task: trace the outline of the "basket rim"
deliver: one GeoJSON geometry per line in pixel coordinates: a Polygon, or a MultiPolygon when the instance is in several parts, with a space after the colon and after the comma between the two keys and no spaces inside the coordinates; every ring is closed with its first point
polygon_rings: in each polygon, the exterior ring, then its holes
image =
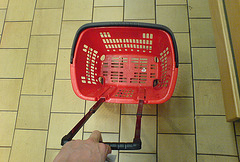
{"type": "Polygon", "coordinates": [[[171,37],[173,45],[175,57],[175,66],[177,69],[179,65],[178,54],[177,45],[176,40],[173,33],[170,28],[169,28],[166,26],[158,24],[145,23],[139,22],[119,22],[115,21],[117,22],[103,22],[87,23],[81,26],[77,31],[74,38],[72,46],[70,60],[70,64],[73,64],[73,60],[76,46],[79,36],[83,31],[89,28],[102,27],[120,26],[121,27],[134,27],[149,28],[163,30],[167,32],[171,37]]]}

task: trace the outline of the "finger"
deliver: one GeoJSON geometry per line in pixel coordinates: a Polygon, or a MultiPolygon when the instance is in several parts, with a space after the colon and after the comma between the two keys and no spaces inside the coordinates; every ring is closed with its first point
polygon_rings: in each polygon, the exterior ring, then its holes
{"type": "Polygon", "coordinates": [[[111,153],[111,147],[110,146],[103,143],[99,143],[99,150],[102,156],[106,159],[107,155],[111,153]]]}
{"type": "Polygon", "coordinates": [[[90,139],[94,141],[95,142],[97,142],[102,141],[102,137],[100,132],[96,130],[94,131],[93,131],[89,138],[90,139]]]}

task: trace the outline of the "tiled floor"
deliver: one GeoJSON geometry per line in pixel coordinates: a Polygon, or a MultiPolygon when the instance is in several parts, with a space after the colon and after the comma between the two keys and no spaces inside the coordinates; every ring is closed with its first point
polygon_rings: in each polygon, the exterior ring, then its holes
{"type": "MultiPolygon", "coordinates": [[[[143,148],[138,151],[113,151],[117,156],[117,162],[140,161],[179,162],[214,162],[239,162],[240,143],[240,122],[232,123],[226,122],[217,59],[210,14],[207,0],[91,0],[0,0],[0,158],[0,162],[31,161],[52,161],[61,148],[60,143],[61,139],[87,111],[94,102],[84,101],[77,97],[72,90],[69,71],[69,62],[72,40],[77,29],[85,23],[101,21],[134,21],[156,23],[166,25],[172,29],[176,37],[179,53],[179,76],[173,97],[166,103],[159,105],[144,105],[142,124],[142,134],[143,148]]],[[[135,124],[135,116],[137,105],[119,104],[110,104],[104,103],[97,113],[85,124],[84,129],[80,131],[76,138],[85,140],[93,130],[97,129],[103,132],[103,141],[128,141],[132,140],[135,124]]]]}

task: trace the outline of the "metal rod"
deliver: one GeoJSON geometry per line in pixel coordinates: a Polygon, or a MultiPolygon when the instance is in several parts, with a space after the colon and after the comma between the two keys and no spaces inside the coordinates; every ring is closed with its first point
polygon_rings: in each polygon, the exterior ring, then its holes
{"type": "Polygon", "coordinates": [[[68,141],[72,140],[72,139],[81,128],[87,121],[92,115],[93,114],[95,113],[105,100],[105,98],[100,98],[92,107],[88,112],[75,126],[67,135],[68,141]]]}
{"type": "Polygon", "coordinates": [[[140,140],[141,126],[141,121],[142,115],[143,105],[144,101],[143,100],[139,100],[138,108],[137,113],[137,118],[136,123],[135,134],[134,141],[136,141],[140,140]]]}

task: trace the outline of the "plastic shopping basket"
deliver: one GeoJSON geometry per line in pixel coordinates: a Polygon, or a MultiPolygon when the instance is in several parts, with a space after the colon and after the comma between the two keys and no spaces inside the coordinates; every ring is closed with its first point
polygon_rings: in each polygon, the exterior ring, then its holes
{"type": "Polygon", "coordinates": [[[160,25],[144,23],[126,22],[105,22],[101,23],[92,23],[86,24],[79,28],[76,34],[72,49],[70,71],[71,69],[71,78],[73,89],[77,96],[86,100],[97,101],[89,111],[69,133],[63,137],[61,143],[62,145],[71,140],[79,130],[96,110],[100,107],[103,102],[133,104],[138,104],[137,119],[136,124],[135,135],[133,142],[125,143],[106,143],[114,150],[132,150],[141,149],[141,144],[140,133],[142,112],[143,104],[159,104],[167,101],[172,96],[176,83],[178,71],[178,57],[176,41],[173,34],[170,29],[164,26],[160,25]]]}

